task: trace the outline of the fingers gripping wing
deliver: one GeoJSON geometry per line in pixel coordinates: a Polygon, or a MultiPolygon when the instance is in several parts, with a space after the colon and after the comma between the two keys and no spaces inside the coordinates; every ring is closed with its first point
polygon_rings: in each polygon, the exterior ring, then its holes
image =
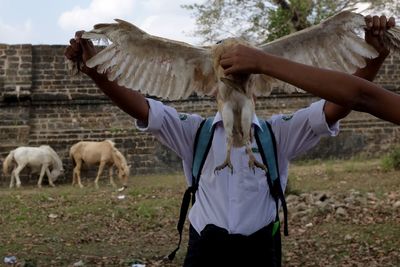
{"type": "MultiPolygon", "coordinates": [[[[378,54],[375,49],[366,43],[364,39],[357,35],[357,32],[363,31],[366,26],[363,15],[348,11],[343,11],[314,26],[276,40],[272,42],[264,44],[259,47],[266,52],[284,57],[297,62],[322,68],[353,73],[359,68],[365,67],[366,63],[365,58],[376,58],[378,54]]],[[[263,79],[271,83],[268,87],[277,88],[275,87],[283,88],[286,92],[301,91],[295,87],[277,80],[270,77],[263,77],[263,79]]],[[[395,29],[387,31],[386,36],[391,35],[390,39],[392,47],[399,47],[399,31],[395,29]]],[[[271,89],[266,90],[259,87],[255,90],[261,95],[268,94],[271,89]]]]}
{"type": "Polygon", "coordinates": [[[216,83],[209,49],[205,47],[196,47],[185,43],[152,36],[146,33],[130,23],[116,19],[117,23],[95,25],[93,31],[83,33],[83,38],[94,39],[108,39],[112,43],[95,56],[86,62],[89,68],[97,66],[97,71],[101,73],[106,72],[109,79],[117,81],[119,85],[139,91],[143,93],[171,100],[185,98],[195,91],[199,94],[211,94],[214,86],[216,83]]]}

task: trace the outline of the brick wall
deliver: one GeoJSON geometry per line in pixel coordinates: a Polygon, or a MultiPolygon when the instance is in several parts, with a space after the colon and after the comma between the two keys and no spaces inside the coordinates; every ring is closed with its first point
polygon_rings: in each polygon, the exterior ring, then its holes
{"type": "MultiPolygon", "coordinates": [[[[131,165],[132,174],[155,173],[175,171],[181,171],[181,164],[177,156],[157,142],[151,135],[137,131],[134,127],[133,119],[120,110],[99,91],[92,81],[84,76],[70,77],[63,54],[65,47],[56,45],[12,45],[0,44],[0,160],[6,156],[10,150],[19,146],[35,146],[47,144],[53,147],[61,157],[67,171],[66,178],[70,182],[71,162],[68,156],[69,147],[74,143],[81,140],[95,140],[112,139],[131,165]]],[[[400,142],[400,127],[377,119],[365,113],[354,112],[342,122],[342,132],[338,137],[323,139],[320,145],[302,158],[347,157],[360,154],[375,156],[387,151],[395,144],[400,142]]],[[[308,106],[315,98],[306,94],[296,94],[288,95],[275,92],[271,97],[258,99],[257,104],[258,115],[265,118],[276,113],[290,113],[300,108],[308,106]]],[[[399,92],[400,64],[398,56],[387,59],[376,81],[387,89],[399,92]]],[[[214,100],[193,98],[186,101],[165,102],[180,111],[198,113],[205,116],[214,114],[215,110],[214,100]]]]}

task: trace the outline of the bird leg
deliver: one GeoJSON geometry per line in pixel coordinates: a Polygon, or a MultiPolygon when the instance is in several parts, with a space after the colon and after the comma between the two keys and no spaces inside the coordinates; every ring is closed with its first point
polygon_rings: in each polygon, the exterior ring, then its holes
{"type": "Polygon", "coordinates": [[[251,147],[252,128],[251,128],[253,113],[254,103],[251,98],[243,100],[245,101],[242,108],[241,117],[241,122],[243,137],[243,144],[245,145],[245,149],[246,153],[249,157],[249,160],[248,165],[253,171],[255,174],[255,167],[257,167],[267,172],[267,168],[264,164],[257,161],[252,151],[251,147]]]}
{"type": "Polygon", "coordinates": [[[267,172],[268,170],[267,166],[262,163],[257,161],[251,149],[251,146],[250,141],[246,146],[246,152],[249,157],[249,163],[248,161],[249,168],[251,168],[255,174],[255,167],[257,167],[267,172]]]}
{"type": "Polygon", "coordinates": [[[233,138],[230,136],[227,141],[227,152],[225,160],[223,163],[215,168],[214,173],[215,173],[220,170],[224,169],[225,167],[229,167],[231,169],[231,173],[233,173],[233,166],[230,159],[231,148],[233,143],[233,138]]]}

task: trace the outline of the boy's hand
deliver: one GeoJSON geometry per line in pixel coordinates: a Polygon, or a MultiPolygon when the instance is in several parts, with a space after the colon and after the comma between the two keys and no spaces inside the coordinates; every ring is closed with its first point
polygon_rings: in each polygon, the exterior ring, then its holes
{"type": "Polygon", "coordinates": [[[70,45],[65,49],[64,54],[66,58],[72,61],[76,64],[78,65],[78,69],[83,72],[85,73],[90,69],[86,67],[86,61],[93,57],[97,52],[92,42],[89,40],[81,38],[83,33],[83,31],[79,31],[75,33],[75,38],[71,39],[70,40],[70,45]]]}
{"type": "Polygon", "coordinates": [[[238,44],[233,46],[230,50],[221,55],[220,62],[221,67],[224,69],[224,73],[226,76],[231,75],[258,73],[262,72],[260,61],[264,53],[259,49],[246,46],[244,45],[238,44]]]}
{"type": "Polygon", "coordinates": [[[385,31],[395,26],[395,21],[394,17],[387,19],[386,16],[371,16],[369,15],[365,17],[365,21],[367,26],[365,30],[365,38],[366,42],[375,48],[379,54],[383,55],[387,55],[390,51],[383,45],[383,36],[385,31]]]}

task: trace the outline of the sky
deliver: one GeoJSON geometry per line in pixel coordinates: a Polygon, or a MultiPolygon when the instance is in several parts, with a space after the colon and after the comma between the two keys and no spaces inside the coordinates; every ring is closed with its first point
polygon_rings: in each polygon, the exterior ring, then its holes
{"type": "Polygon", "coordinates": [[[182,8],[182,4],[202,3],[197,0],[0,0],[0,43],[9,44],[58,44],[67,45],[77,30],[91,30],[93,25],[99,23],[111,23],[116,18],[122,19],[132,23],[148,33],[153,35],[195,44],[199,44],[201,40],[192,36],[195,26],[195,20],[190,11],[182,8]]]}
{"type": "Polygon", "coordinates": [[[0,0],[0,43],[9,44],[56,44],[67,45],[77,30],[91,30],[94,24],[101,23],[112,23],[115,18],[123,19],[134,24],[149,34],[185,42],[195,45],[201,44],[201,38],[192,36],[195,29],[195,19],[190,11],[180,6],[184,4],[201,4],[205,0],[0,0]]]}

